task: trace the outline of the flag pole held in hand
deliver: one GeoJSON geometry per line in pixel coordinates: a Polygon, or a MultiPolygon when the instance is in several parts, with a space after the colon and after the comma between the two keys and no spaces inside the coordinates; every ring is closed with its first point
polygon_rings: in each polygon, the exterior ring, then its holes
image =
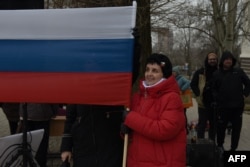
{"type": "MultiPolygon", "coordinates": [[[[123,156],[123,160],[122,167],[126,167],[127,154],[128,142],[128,133],[125,133],[124,136],[124,143],[123,156]]],[[[127,107],[125,112],[129,112],[129,107],[128,109],[127,107]]]]}

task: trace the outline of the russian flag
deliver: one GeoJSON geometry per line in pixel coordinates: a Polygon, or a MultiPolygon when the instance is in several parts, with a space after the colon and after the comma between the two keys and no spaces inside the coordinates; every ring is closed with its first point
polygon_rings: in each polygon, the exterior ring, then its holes
{"type": "Polygon", "coordinates": [[[0,10],[0,102],[28,102],[51,103],[69,103],[90,104],[113,105],[129,105],[131,92],[131,86],[133,53],[134,39],[132,33],[135,23],[136,7],[134,3],[133,6],[117,7],[89,8],[65,9],[22,10],[0,10]]]}

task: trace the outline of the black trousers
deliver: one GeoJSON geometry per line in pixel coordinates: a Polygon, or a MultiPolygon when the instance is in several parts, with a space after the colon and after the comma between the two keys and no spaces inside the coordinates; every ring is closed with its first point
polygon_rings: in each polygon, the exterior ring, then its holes
{"type": "Polygon", "coordinates": [[[7,121],[9,122],[10,132],[11,135],[14,134],[18,133],[17,132],[18,125],[18,121],[7,121]]]}
{"type": "Polygon", "coordinates": [[[205,132],[207,125],[207,121],[209,121],[209,130],[208,134],[209,138],[210,139],[214,141],[215,139],[216,130],[215,129],[216,117],[214,109],[210,108],[203,108],[199,107],[198,110],[198,118],[197,133],[197,137],[200,138],[204,138],[205,136],[205,132]]]}
{"type": "Polygon", "coordinates": [[[187,108],[184,108],[184,114],[186,122],[186,133],[189,134],[189,130],[187,129],[189,129],[188,125],[188,121],[186,111],[187,113],[187,108]]]}
{"type": "Polygon", "coordinates": [[[224,141],[225,137],[225,132],[227,128],[228,124],[228,122],[231,122],[232,126],[231,143],[231,150],[236,150],[238,146],[238,142],[239,142],[242,125],[242,117],[243,109],[241,108],[223,108],[225,109],[220,109],[218,114],[217,133],[217,142],[218,146],[223,146],[224,141]]]}
{"type": "Polygon", "coordinates": [[[41,142],[36,154],[35,158],[38,163],[40,167],[46,167],[47,161],[47,157],[49,141],[49,135],[50,121],[34,121],[28,120],[27,123],[27,127],[28,131],[36,130],[40,129],[44,129],[44,135],[41,142]]]}

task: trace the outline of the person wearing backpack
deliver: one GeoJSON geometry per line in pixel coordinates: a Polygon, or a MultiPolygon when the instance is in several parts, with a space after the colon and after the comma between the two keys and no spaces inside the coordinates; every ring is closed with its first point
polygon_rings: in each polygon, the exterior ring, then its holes
{"type": "MultiPolygon", "coordinates": [[[[186,91],[186,90],[190,89],[190,80],[188,80],[185,76],[181,75],[180,66],[175,66],[174,68],[173,66],[172,72],[175,77],[176,80],[180,89],[181,93],[186,91]]],[[[184,111],[186,122],[186,129],[188,135],[189,133],[188,126],[188,122],[186,113],[187,111],[187,109],[184,105],[184,111]]]]}

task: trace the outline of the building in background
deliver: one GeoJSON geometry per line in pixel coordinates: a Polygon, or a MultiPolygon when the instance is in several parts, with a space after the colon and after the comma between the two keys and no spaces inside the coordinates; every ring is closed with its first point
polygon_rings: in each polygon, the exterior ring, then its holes
{"type": "MultiPolygon", "coordinates": [[[[241,47],[240,64],[241,68],[246,72],[249,77],[250,77],[250,46],[249,48],[250,44],[249,38],[244,38],[241,47]]],[[[246,10],[245,17],[244,28],[249,34],[250,30],[250,5],[248,5],[248,9],[246,10]]],[[[250,96],[246,98],[245,103],[245,110],[249,111],[250,109],[250,96]]],[[[245,3],[250,3],[250,0],[245,0],[245,3]]]]}
{"type": "Polygon", "coordinates": [[[152,44],[153,48],[153,52],[160,52],[168,55],[173,49],[173,31],[171,29],[164,27],[153,27],[152,30],[152,39],[153,43],[152,44]]]}
{"type": "MultiPolygon", "coordinates": [[[[245,69],[244,70],[248,75],[250,78],[250,46],[249,48],[250,44],[249,38],[244,38],[243,41],[241,48],[240,62],[241,68],[245,69]]],[[[248,9],[246,11],[245,16],[244,29],[248,32],[250,32],[250,5],[248,5],[248,9]]],[[[250,0],[245,0],[246,4],[248,2],[249,4],[250,0]]]]}

